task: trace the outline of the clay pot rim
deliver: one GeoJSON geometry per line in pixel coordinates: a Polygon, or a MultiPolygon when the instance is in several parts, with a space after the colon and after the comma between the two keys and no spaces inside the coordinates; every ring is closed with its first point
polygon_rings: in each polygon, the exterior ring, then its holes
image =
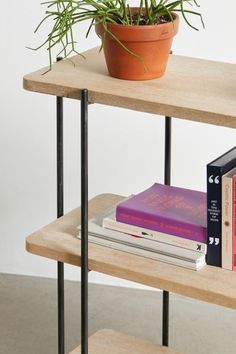
{"type": "MultiPolygon", "coordinates": [[[[178,23],[179,21],[179,16],[177,13],[173,12],[171,12],[174,18],[173,22],[170,20],[169,22],[153,25],[128,25],[115,23],[107,22],[107,26],[108,26],[111,28],[122,29],[120,28],[127,29],[136,31],[139,30],[145,30],[143,31],[152,30],[162,29],[165,27],[173,26],[174,23],[178,23]]],[[[95,24],[98,25],[102,23],[100,23],[95,24]]],[[[135,8],[131,8],[131,10],[136,8],[134,7],[135,8]]]]}
{"type": "MultiPolygon", "coordinates": [[[[176,35],[178,31],[179,23],[179,17],[176,13],[172,13],[175,17],[174,22],[171,21],[166,23],[155,25],[127,25],[119,24],[107,23],[107,27],[110,32],[120,40],[124,42],[150,42],[160,40],[164,40],[172,37],[176,35]]],[[[95,32],[100,36],[107,32],[106,31],[102,23],[96,23],[95,26],[95,32]]],[[[108,32],[107,38],[110,38],[110,40],[114,40],[114,39],[110,37],[108,32]]]]}

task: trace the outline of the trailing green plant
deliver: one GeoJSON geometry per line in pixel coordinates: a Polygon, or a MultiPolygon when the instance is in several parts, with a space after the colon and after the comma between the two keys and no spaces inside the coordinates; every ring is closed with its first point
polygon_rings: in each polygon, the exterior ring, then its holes
{"type": "MultiPolygon", "coordinates": [[[[35,30],[35,34],[46,21],[51,21],[52,25],[51,29],[44,42],[39,47],[30,49],[38,50],[46,45],[49,55],[49,63],[51,68],[53,61],[52,53],[54,49],[60,46],[59,52],[57,52],[57,56],[67,57],[72,53],[76,53],[81,55],[76,48],[77,41],[75,39],[74,30],[76,25],[84,21],[90,21],[86,37],[88,36],[93,25],[101,23],[106,31],[126,50],[129,50],[108,30],[107,23],[119,24],[131,26],[157,25],[163,23],[173,21],[173,12],[180,12],[186,23],[193,29],[198,30],[189,20],[187,15],[197,15],[204,26],[202,15],[194,9],[201,7],[196,0],[141,0],[138,8],[134,11],[125,0],[50,0],[42,3],[46,8],[44,17],[35,30]]],[[[135,55],[131,51],[130,54],[135,55]]]]}

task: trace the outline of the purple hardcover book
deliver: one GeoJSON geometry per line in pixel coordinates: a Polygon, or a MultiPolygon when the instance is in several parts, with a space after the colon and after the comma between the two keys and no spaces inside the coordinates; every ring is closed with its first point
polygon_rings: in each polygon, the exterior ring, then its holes
{"type": "Polygon", "coordinates": [[[201,242],[206,243],[207,211],[207,200],[206,193],[192,190],[155,183],[155,184],[146,190],[118,204],[116,208],[116,220],[122,222],[158,231],[201,242]]]}

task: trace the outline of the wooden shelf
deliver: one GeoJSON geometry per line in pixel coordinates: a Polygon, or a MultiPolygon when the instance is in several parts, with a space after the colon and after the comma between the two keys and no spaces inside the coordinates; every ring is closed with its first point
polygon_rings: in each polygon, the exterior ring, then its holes
{"type": "MultiPolygon", "coordinates": [[[[236,309],[236,273],[216,267],[206,266],[201,271],[194,271],[178,267],[153,260],[89,243],[89,269],[110,275],[169,291],[186,296],[231,308],[236,309]]],[[[59,219],[44,227],[26,238],[26,249],[31,253],[52,259],[78,266],[80,265],[80,241],[77,237],[78,233],[77,227],[80,223],[80,209],[77,208],[59,219]]],[[[103,194],[92,199],[89,203],[89,218],[110,208],[124,198],[113,194],[103,194]]]]}
{"type": "Polygon", "coordinates": [[[24,77],[24,88],[31,91],[77,99],[80,99],[80,90],[86,87],[89,91],[89,98],[91,102],[99,103],[112,106],[116,106],[149,113],[164,115],[195,121],[236,128],[236,84],[235,65],[174,55],[170,56],[167,72],[162,78],[154,80],[138,82],[115,79],[108,76],[104,60],[103,53],[98,53],[97,47],[85,53],[86,61],[79,56],[73,57],[74,66],[69,60],[64,60],[53,65],[53,69],[45,75],[41,75],[46,71],[46,68],[30,74],[24,77]]]}
{"type": "MultiPolygon", "coordinates": [[[[140,339],[132,336],[125,335],[115,331],[111,330],[100,330],[93,335],[89,339],[89,354],[178,354],[178,353],[166,347],[155,345],[145,340],[140,339]]],[[[70,354],[81,354],[81,346],[72,351],[70,354]]]]}

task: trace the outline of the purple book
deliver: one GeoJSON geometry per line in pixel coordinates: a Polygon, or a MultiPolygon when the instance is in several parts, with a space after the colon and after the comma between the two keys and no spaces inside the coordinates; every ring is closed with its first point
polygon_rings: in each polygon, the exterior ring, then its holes
{"type": "Polygon", "coordinates": [[[187,189],[164,185],[156,183],[146,190],[118,204],[116,208],[116,220],[122,222],[181,237],[201,242],[206,244],[207,212],[207,198],[206,193],[187,189]]]}

